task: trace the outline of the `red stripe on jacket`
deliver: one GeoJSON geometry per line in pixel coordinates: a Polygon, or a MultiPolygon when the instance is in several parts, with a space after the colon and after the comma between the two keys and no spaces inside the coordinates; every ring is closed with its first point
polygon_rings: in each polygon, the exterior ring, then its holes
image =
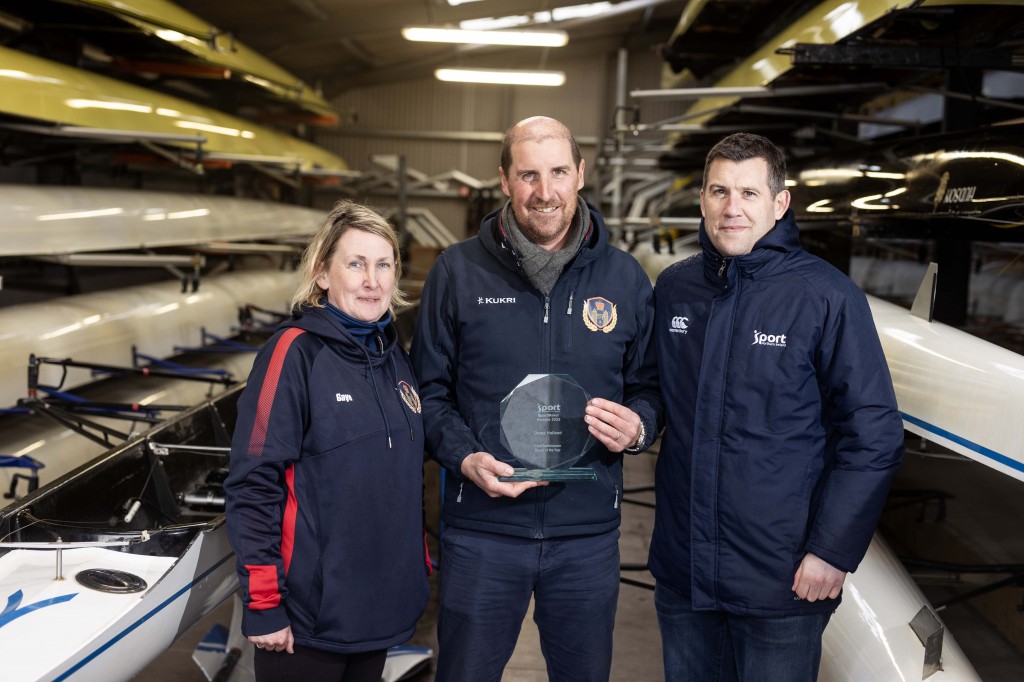
{"type": "Polygon", "coordinates": [[[262,456],[267,433],[270,415],[284,361],[288,350],[293,340],[305,331],[297,328],[289,328],[280,337],[274,350],[260,391],[254,425],[248,449],[248,455],[262,456]]]}
{"type": "Polygon", "coordinates": [[[282,523],[281,552],[285,574],[287,575],[292,557],[294,547],[296,518],[298,505],[294,485],[294,465],[289,465],[286,470],[287,500],[282,523]]]}
{"type": "Polygon", "coordinates": [[[278,586],[277,568],[273,565],[246,565],[245,567],[249,572],[248,588],[250,600],[247,608],[254,610],[264,610],[274,608],[280,605],[281,598],[278,586]]]}
{"type": "Polygon", "coordinates": [[[426,568],[426,573],[429,577],[433,572],[433,564],[429,552],[429,546],[428,546],[426,530],[423,531],[424,555],[425,562],[426,568]]]}

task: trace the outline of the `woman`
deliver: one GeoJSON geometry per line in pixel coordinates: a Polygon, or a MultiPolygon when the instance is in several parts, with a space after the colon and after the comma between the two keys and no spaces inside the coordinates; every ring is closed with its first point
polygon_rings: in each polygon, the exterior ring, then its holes
{"type": "Polygon", "coordinates": [[[239,404],[226,489],[228,532],[236,554],[244,606],[242,631],[254,645],[257,682],[291,680],[310,681],[379,682],[388,648],[410,639],[427,600],[429,565],[422,528],[423,431],[415,379],[391,320],[394,307],[405,302],[396,284],[401,272],[397,234],[385,220],[365,207],[343,201],[336,206],[307,249],[301,265],[301,284],[293,300],[293,315],[259,352],[239,404]]]}

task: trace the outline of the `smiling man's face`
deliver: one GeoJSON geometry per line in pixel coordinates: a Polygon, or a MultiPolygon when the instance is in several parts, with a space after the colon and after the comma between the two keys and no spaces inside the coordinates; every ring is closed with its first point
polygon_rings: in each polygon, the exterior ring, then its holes
{"type": "MultiPolygon", "coordinates": [[[[562,248],[567,240],[570,226],[578,205],[578,192],[584,185],[583,173],[585,164],[581,159],[579,167],[575,167],[569,140],[562,136],[545,136],[542,129],[525,138],[511,144],[511,163],[507,173],[499,168],[503,192],[510,198],[514,215],[521,230],[531,241],[548,250],[554,251],[562,248]]],[[[544,126],[545,122],[537,122],[535,126],[544,126]]]]}
{"type": "Polygon", "coordinates": [[[771,230],[789,207],[790,197],[788,190],[784,189],[774,196],[769,186],[768,163],[762,158],[753,158],[738,162],[719,158],[711,162],[704,187],[701,191],[700,203],[706,231],[711,241],[721,255],[728,257],[741,256],[751,252],[756,242],[771,230]]]}

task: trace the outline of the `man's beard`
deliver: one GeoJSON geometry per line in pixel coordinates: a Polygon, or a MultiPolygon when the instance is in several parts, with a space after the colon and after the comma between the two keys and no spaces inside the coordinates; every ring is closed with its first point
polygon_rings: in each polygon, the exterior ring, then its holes
{"type": "Polygon", "coordinates": [[[575,213],[577,202],[573,201],[571,205],[573,210],[569,211],[570,203],[563,204],[552,215],[552,219],[556,214],[560,218],[557,222],[546,220],[527,211],[528,215],[524,216],[513,210],[518,225],[523,234],[532,242],[539,244],[549,243],[557,240],[564,235],[571,226],[575,213]]]}

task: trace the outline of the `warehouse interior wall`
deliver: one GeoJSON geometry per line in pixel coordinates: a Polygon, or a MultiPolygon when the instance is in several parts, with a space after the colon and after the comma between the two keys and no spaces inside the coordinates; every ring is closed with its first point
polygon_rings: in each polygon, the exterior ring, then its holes
{"type": "MultiPolygon", "coordinates": [[[[587,164],[587,189],[595,189],[599,146],[611,131],[615,99],[618,54],[613,52],[598,60],[592,59],[557,63],[552,60],[547,67],[566,71],[566,84],[559,88],[447,83],[430,78],[349,90],[332,101],[335,108],[356,113],[357,121],[352,127],[316,132],[315,143],[345,158],[353,169],[365,172],[376,169],[372,156],[405,154],[406,167],[432,177],[455,169],[482,181],[497,179],[501,136],[512,124],[532,115],[547,115],[561,120],[575,133],[587,164]]],[[[453,192],[449,196],[409,197],[409,206],[428,208],[460,239],[475,233],[478,216],[468,199],[453,192]]],[[[661,60],[654,50],[628,52],[628,89],[653,89],[660,86],[661,60]]],[[[316,192],[315,207],[324,209],[343,196],[386,210],[398,205],[394,192],[348,196],[342,187],[324,188],[316,192]]],[[[681,111],[679,103],[644,105],[640,121],[655,121],[681,111]]],[[[505,200],[497,184],[487,202],[494,208],[505,200]]]]}

